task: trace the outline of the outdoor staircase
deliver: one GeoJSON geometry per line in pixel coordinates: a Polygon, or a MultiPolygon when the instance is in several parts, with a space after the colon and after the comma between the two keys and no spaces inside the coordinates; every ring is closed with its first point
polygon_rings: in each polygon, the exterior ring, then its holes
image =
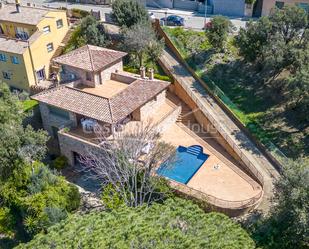
{"type": "Polygon", "coordinates": [[[185,124],[196,123],[196,120],[194,114],[189,106],[182,102],[181,104],[182,108],[182,110],[179,116],[178,117],[176,122],[185,124]]]}
{"type": "Polygon", "coordinates": [[[196,156],[200,155],[200,154],[203,150],[201,146],[196,145],[192,145],[194,146],[191,146],[187,148],[187,152],[191,154],[196,156]]]}

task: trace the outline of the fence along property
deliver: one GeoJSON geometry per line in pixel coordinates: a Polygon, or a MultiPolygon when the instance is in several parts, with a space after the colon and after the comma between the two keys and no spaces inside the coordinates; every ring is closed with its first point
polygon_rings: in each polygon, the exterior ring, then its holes
{"type": "Polygon", "coordinates": [[[170,38],[168,34],[162,29],[159,23],[156,23],[155,26],[157,31],[165,40],[167,46],[176,56],[184,65],[188,70],[205,88],[218,102],[219,105],[228,113],[231,118],[243,127],[243,131],[253,140],[260,150],[262,150],[270,160],[274,163],[279,171],[283,170],[282,169],[282,165],[286,165],[289,159],[285,155],[281,150],[277,147],[267,138],[260,139],[256,131],[263,131],[263,128],[259,124],[255,122],[251,122],[247,124],[242,122],[238,115],[242,112],[230,99],[213,81],[209,80],[206,82],[200,79],[196,73],[187,63],[183,58],[181,54],[174,44],[173,45],[174,41],[177,45],[177,41],[170,38]]]}

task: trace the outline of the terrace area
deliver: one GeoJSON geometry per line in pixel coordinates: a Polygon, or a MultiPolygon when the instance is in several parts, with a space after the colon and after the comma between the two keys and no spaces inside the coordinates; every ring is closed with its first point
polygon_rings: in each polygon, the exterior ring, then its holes
{"type": "MultiPolygon", "coordinates": [[[[122,132],[128,132],[136,127],[142,125],[140,124],[148,125],[148,124],[161,126],[165,119],[167,119],[177,110],[178,106],[171,101],[167,99],[162,104],[158,110],[150,117],[142,121],[136,120],[131,115],[119,125],[117,131],[122,132]]],[[[109,133],[103,134],[104,127],[108,129],[107,124],[97,121],[97,127],[96,131],[89,132],[85,131],[81,124],[80,120],[77,127],[71,128],[68,132],[70,135],[78,137],[80,139],[84,139],[88,141],[97,145],[104,139],[111,139],[111,134],[109,133]]]]}
{"type": "Polygon", "coordinates": [[[90,87],[83,85],[77,85],[76,88],[88,93],[102,97],[106,98],[110,98],[124,90],[124,89],[128,87],[128,84],[119,81],[113,80],[106,80],[104,83],[104,84],[96,86],[94,89],[94,87],[90,87]]]}
{"type": "MultiPolygon", "coordinates": [[[[227,153],[221,145],[219,145],[211,135],[206,132],[202,132],[198,134],[182,123],[177,122],[162,134],[162,140],[172,144],[177,147],[180,145],[187,147],[194,145],[199,145],[203,148],[203,152],[209,156],[203,164],[193,176],[186,185],[187,187],[201,192],[205,194],[228,202],[241,202],[262,195],[262,187],[248,175],[241,170],[238,162],[227,153]]],[[[178,187],[180,183],[173,182],[178,187]]]]}

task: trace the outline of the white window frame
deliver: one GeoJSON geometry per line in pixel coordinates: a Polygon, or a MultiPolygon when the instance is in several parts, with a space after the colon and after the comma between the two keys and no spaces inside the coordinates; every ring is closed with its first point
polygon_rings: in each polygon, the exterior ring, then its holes
{"type": "Polygon", "coordinates": [[[16,64],[16,65],[20,64],[20,61],[18,57],[16,56],[11,56],[11,60],[12,64],[16,64]]]}
{"type": "Polygon", "coordinates": [[[7,61],[7,57],[6,54],[2,53],[0,53],[0,61],[5,62],[7,61]]]}
{"type": "Polygon", "coordinates": [[[53,43],[49,43],[46,45],[47,49],[47,50],[49,53],[53,51],[54,49],[53,43]]]}
{"type": "Polygon", "coordinates": [[[57,29],[59,29],[63,27],[63,19],[58,19],[56,22],[57,29]],[[60,26],[59,24],[60,22],[60,26]]]}
{"type": "Polygon", "coordinates": [[[43,33],[46,34],[50,33],[51,31],[51,29],[49,25],[44,27],[43,28],[43,33]]]}

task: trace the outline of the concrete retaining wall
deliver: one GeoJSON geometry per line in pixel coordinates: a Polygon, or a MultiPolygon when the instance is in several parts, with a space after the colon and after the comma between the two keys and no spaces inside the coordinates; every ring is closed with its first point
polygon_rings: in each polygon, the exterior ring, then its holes
{"type": "Polygon", "coordinates": [[[213,14],[217,15],[236,16],[244,16],[245,12],[245,0],[214,0],[213,3],[213,14]]]}

